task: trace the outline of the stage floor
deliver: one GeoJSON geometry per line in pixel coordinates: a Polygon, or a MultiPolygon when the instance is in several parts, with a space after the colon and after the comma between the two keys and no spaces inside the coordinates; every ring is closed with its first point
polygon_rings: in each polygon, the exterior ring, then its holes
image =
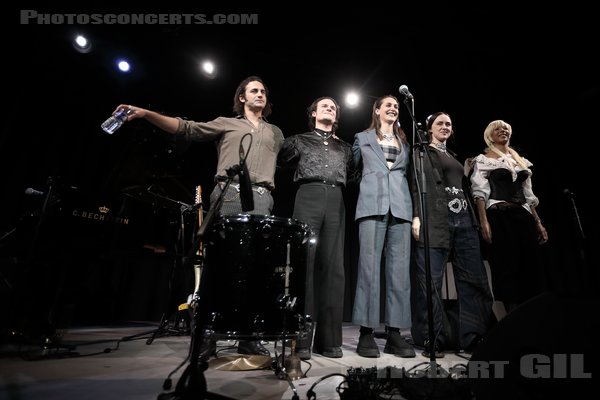
{"type": "MultiPolygon", "coordinates": [[[[147,339],[158,324],[137,322],[120,326],[75,328],[65,331],[62,336],[63,348],[42,350],[40,346],[8,344],[2,345],[0,363],[0,399],[13,400],[55,400],[71,399],[84,400],[117,399],[138,400],[157,399],[161,393],[172,393],[182,373],[190,365],[186,362],[191,340],[189,335],[168,335],[157,337],[148,345],[147,339]],[[173,390],[163,390],[164,379],[182,363],[182,367],[172,374],[173,390]],[[131,340],[127,337],[137,334],[141,335],[131,340]]],[[[425,372],[432,362],[421,354],[422,349],[416,348],[417,358],[405,359],[382,353],[380,358],[364,358],[357,355],[358,327],[345,323],[343,330],[343,357],[335,359],[314,355],[310,361],[301,363],[301,370],[307,377],[292,381],[299,399],[307,399],[307,393],[316,382],[321,381],[312,389],[319,400],[341,398],[336,388],[349,386],[341,382],[362,377],[368,381],[369,373],[376,371],[380,379],[375,379],[381,384],[392,382],[385,378],[386,371],[396,374],[400,371],[425,372]]],[[[235,354],[235,342],[218,341],[218,358],[212,358],[204,375],[210,393],[205,398],[213,398],[277,400],[293,398],[294,393],[288,381],[279,378],[271,366],[258,370],[231,370],[231,360],[235,354]]],[[[470,354],[458,352],[446,352],[444,357],[436,360],[443,372],[462,373],[469,360],[470,354]]],[[[265,346],[275,355],[281,353],[280,342],[267,342],[265,346]]],[[[388,399],[418,398],[390,392],[388,386],[388,399]]],[[[452,377],[448,379],[467,385],[468,379],[452,377]]],[[[432,382],[410,378],[412,382],[427,386],[432,382]]],[[[577,379],[577,387],[592,379],[577,379]]],[[[386,339],[377,338],[378,342],[382,351],[386,339]]],[[[495,398],[491,395],[483,394],[476,398],[495,398]]]]}

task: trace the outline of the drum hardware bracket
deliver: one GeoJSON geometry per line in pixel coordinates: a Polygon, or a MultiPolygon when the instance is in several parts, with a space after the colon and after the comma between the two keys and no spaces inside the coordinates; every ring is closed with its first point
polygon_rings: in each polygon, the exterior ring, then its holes
{"type": "Polygon", "coordinates": [[[277,300],[277,304],[279,304],[279,309],[284,310],[293,311],[296,305],[297,299],[297,297],[293,297],[289,295],[279,295],[277,300]]]}
{"type": "Polygon", "coordinates": [[[288,300],[286,305],[288,310],[292,311],[295,307],[297,299],[297,297],[293,297],[288,300]]]}

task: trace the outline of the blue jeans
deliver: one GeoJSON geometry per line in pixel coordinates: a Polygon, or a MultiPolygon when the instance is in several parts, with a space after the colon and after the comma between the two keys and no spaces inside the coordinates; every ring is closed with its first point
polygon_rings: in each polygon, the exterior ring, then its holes
{"type": "MultiPolygon", "coordinates": [[[[430,262],[432,282],[433,328],[436,340],[443,348],[450,335],[443,323],[443,309],[441,295],[443,276],[448,260],[451,259],[459,306],[458,325],[458,338],[462,349],[468,346],[475,337],[484,335],[491,321],[492,309],[492,296],[485,267],[482,260],[478,233],[474,228],[468,211],[464,210],[459,213],[449,212],[448,223],[450,238],[450,248],[430,248],[430,262]]],[[[423,344],[429,336],[425,265],[425,250],[422,246],[416,249],[416,275],[415,302],[412,332],[413,338],[417,344],[423,344]]]]}

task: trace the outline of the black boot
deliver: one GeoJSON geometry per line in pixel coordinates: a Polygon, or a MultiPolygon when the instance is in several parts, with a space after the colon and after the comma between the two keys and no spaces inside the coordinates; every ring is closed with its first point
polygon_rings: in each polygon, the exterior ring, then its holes
{"type": "MultiPolygon", "coordinates": [[[[443,358],[444,356],[443,347],[440,341],[436,341],[434,345],[435,358],[443,358]]],[[[430,350],[430,344],[428,339],[427,339],[424,344],[425,349],[422,353],[423,357],[430,358],[431,355],[430,350]]]]}
{"type": "Polygon", "coordinates": [[[384,353],[393,354],[399,357],[404,358],[412,358],[416,356],[414,349],[411,345],[406,342],[399,331],[400,330],[388,329],[388,336],[384,350],[384,353]]]}
{"type": "Polygon", "coordinates": [[[374,358],[380,357],[380,353],[374,336],[373,329],[364,327],[361,326],[360,331],[359,341],[356,350],[357,354],[363,357],[374,358]]]}
{"type": "Polygon", "coordinates": [[[269,356],[270,352],[262,345],[260,341],[244,341],[240,340],[238,343],[238,354],[256,355],[260,355],[269,356]]]}

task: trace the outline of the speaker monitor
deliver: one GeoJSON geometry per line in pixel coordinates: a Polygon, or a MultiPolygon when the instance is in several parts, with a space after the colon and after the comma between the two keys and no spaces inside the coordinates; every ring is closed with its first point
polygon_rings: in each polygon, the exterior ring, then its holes
{"type": "Polygon", "coordinates": [[[586,298],[569,296],[555,293],[544,293],[520,305],[499,322],[486,335],[485,339],[473,354],[469,362],[468,372],[470,385],[477,400],[498,399],[534,399],[557,398],[585,398],[593,391],[592,383],[598,375],[597,357],[595,345],[597,334],[596,325],[598,298],[586,298]]]}

